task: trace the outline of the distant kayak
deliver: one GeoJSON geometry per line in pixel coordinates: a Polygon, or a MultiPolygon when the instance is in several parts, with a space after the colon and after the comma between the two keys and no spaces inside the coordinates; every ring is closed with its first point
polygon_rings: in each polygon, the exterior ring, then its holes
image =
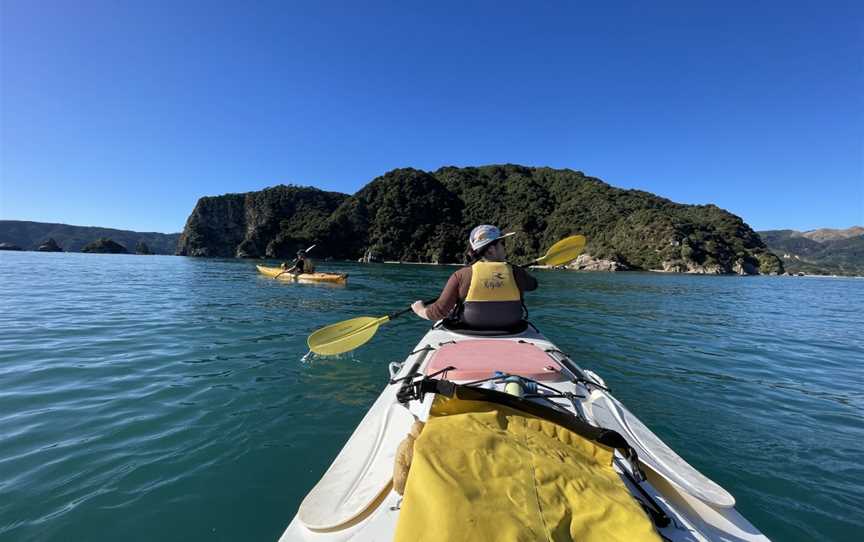
{"type": "Polygon", "coordinates": [[[326,273],[305,273],[297,275],[290,273],[283,273],[284,269],[277,267],[269,267],[256,265],[259,272],[269,277],[277,278],[280,280],[299,282],[319,282],[343,284],[347,283],[348,274],[326,273]]]}

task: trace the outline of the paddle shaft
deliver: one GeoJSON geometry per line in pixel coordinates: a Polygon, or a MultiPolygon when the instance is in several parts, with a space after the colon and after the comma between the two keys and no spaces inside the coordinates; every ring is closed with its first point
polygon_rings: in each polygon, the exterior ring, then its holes
{"type": "MultiPolygon", "coordinates": [[[[288,272],[287,268],[286,270],[284,270],[275,276],[274,279],[275,279],[288,272]]],[[[296,265],[296,260],[295,263],[296,265]]]]}
{"type": "Polygon", "coordinates": [[[526,269],[533,265],[537,263],[542,260],[539,258],[525,264],[517,264],[510,262],[506,262],[509,263],[515,267],[520,267],[518,268],[526,269]]]}
{"type": "MultiPolygon", "coordinates": [[[[410,305],[409,307],[400,311],[399,311],[387,316],[391,320],[409,312],[412,311],[412,307],[410,305]]],[[[437,301],[438,297],[424,301],[424,305],[429,305],[437,301]]]]}

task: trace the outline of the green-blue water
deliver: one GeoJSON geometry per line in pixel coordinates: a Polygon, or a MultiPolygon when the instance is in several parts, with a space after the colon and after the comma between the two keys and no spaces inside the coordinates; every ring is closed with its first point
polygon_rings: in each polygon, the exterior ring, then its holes
{"type": "MultiPolygon", "coordinates": [[[[0,540],[161,540],[275,540],[385,384],[387,362],[404,359],[428,325],[412,316],[384,326],[370,343],[347,358],[302,361],[307,333],[323,325],[358,315],[381,315],[406,306],[413,299],[434,297],[453,267],[332,264],[325,267],[350,273],[349,285],[344,288],[274,282],[256,274],[253,262],[162,257],[0,252],[0,540]]],[[[537,272],[542,288],[527,298],[533,322],[583,366],[598,371],[624,403],[686,459],[737,496],[740,511],[774,540],[849,540],[864,533],[864,339],[864,280],[537,272]]]]}

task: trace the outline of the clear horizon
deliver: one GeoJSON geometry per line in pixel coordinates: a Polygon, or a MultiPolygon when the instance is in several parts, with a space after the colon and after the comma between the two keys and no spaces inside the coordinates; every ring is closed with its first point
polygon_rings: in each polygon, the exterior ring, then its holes
{"type": "Polygon", "coordinates": [[[811,5],[776,2],[709,4],[670,1],[656,7],[619,1],[600,6],[553,2],[539,6],[494,2],[416,4],[381,2],[362,6],[351,3],[185,2],[167,10],[146,3],[5,1],[0,6],[0,218],[169,233],[181,231],[198,198],[292,184],[353,194],[374,178],[400,166],[422,169],[509,163],[579,170],[619,188],[645,190],[679,203],[716,205],[742,217],[754,230],[844,228],[864,224],[864,3],[832,2],[811,5]]]}

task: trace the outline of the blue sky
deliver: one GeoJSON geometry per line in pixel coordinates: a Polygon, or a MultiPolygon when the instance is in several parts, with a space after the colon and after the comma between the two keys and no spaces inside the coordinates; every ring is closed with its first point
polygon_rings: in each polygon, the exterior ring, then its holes
{"type": "Polygon", "coordinates": [[[292,183],[351,193],[390,169],[513,163],[576,169],[620,187],[647,190],[683,203],[714,203],[737,214],[756,229],[846,227],[864,221],[864,2],[452,2],[226,2],[1,0],[0,5],[0,218],[57,222],[163,232],[180,231],[198,197],[292,183]]]}

